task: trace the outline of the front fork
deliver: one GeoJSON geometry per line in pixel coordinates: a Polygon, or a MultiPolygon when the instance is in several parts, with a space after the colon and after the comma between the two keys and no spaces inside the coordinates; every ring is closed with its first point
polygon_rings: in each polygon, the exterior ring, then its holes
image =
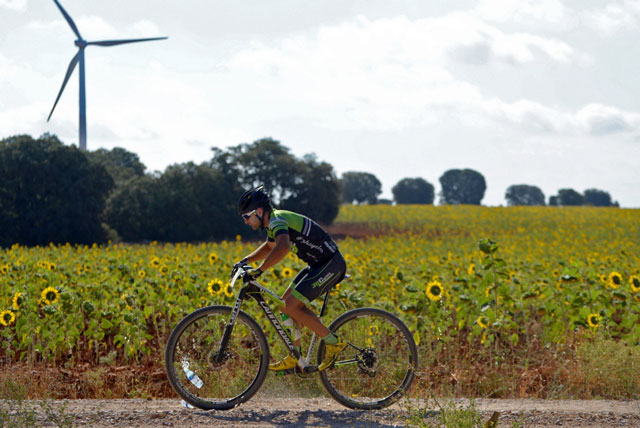
{"type": "Polygon", "coordinates": [[[236,319],[240,311],[241,306],[242,302],[245,298],[246,292],[246,287],[241,289],[236,300],[235,304],[231,312],[231,315],[229,320],[225,327],[220,343],[220,345],[217,353],[213,355],[212,362],[216,364],[222,363],[225,358],[225,351],[231,336],[236,319]]]}

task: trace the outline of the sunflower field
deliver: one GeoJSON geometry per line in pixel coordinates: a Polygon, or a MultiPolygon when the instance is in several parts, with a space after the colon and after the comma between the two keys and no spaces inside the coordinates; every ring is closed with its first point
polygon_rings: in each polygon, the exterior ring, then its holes
{"type": "MultiPolygon", "coordinates": [[[[532,349],[561,349],[570,342],[596,337],[633,346],[640,344],[640,210],[600,208],[429,206],[343,206],[330,232],[334,232],[352,277],[333,289],[326,323],[348,309],[375,305],[400,315],[412,331],[421,351],[422,371],[430,373],[448,357],[448,375],[459,379],[451,367],[482,359],[494,366],[532,349]],[[351,238],[349,230],[357,230],[359,238],[351,238]]],[[[239,237],[234,241],[193,244],[120,244],[84,246],[65,245],[29,248],[17,245],[0,250],[0,364],[100,364],[108,354],[121,365],[143,361],[162,368],[162,354],[169,332],[185,314],[208,304],[232,304],[236,295],[227,285],[232,265],[253,250],[260,242],[243,242],[239,237]]],[[[261,277],[261,282],[281,294],[303,264],[290,253],[284,261],[261,277]]],[[[242,309],[258,317],[271,340],[276,335],[250,301],[242,309]]]]}

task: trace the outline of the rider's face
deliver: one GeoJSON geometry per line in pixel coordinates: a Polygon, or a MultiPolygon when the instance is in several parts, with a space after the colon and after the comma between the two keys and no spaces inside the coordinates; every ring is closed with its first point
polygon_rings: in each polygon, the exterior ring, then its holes
{"type": "Polygon", "coordinates": [[[263,208],[257,208],[250,216],[248,212],[244,215],[243,216],[244,223],[252,227],[253,230],[257,230],[261,227],[261,223],[258,217],[256,216],[262,216],[263,212],[263,208]]]}

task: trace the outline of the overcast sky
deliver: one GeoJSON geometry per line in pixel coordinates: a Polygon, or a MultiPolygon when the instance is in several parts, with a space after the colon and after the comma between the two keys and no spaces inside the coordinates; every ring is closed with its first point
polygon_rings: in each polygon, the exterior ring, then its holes
{"type": "MultiPolygon", "coordinates": [[[[223,148],[269,136],[280,141],[298,157],[310,152],[333,165],[339,175],[346,171],[371,171],[383,182],[383,197],[391,197],[391,187],[404,177],[422,177],[440,189],[438,178],[449,168],[472,168],[483,174],[488,186],[483,205],[505,204],[504,193],[509,184],[537,184],[548,198],[562,188],[607,190],[624,208],[640,206],[640,0],[617,1],[503,0],[472,1],[304,0],[286,1],[170,0],[60,0],[86,40],[165,36],[170,39],[105,48],[90,45],[86,50],[88,149],[123,147],[138,154],[150,171],[163,169],[171,163],[210,160],[212,146],[223,148]]],[[[66,144],[78,144],[78,71],[74,73],[49,123],[47,118],[76,47],[75,37],[52,0],[0,0],[0,135],[56,133],[66,144]]]]}

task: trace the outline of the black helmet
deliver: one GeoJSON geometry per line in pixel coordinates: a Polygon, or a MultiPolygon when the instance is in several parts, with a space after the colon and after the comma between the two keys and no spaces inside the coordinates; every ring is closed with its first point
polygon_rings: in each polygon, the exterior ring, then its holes
{"type": "Polygon", "coordinates": [[[239,215],[253,210],[259,208],[272,208],[270,198],[262,185],[258,187],[247,191],[243,193],[238,202],[238,209],[239,215]]]}

